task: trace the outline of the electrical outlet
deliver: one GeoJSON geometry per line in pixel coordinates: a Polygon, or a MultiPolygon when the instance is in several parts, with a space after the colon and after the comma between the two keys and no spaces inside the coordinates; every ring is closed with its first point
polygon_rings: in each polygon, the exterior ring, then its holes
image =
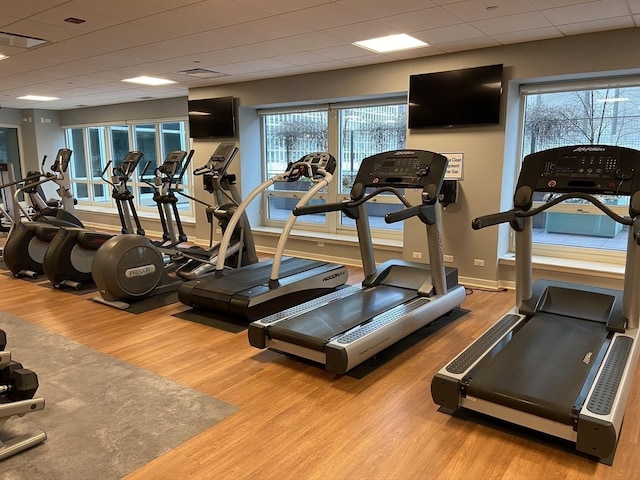
{"type": "Polygon", "coordinates": [[[454,259],[455,258],[451,255],[443,255],[443,258],[444,262],[451,263],[453,263],[454,259]]]}
{"type": "Polygon", "coordinates": [[[421,259],[422,257],[422,253],[420,252],[414,251],[413,254],[413,258],[416,259],[421,259]]]}
{"type": "Polygon", "coordinates": [[[320,247],[324,247],[325,245],[325,243],[323,242],[317,242],[317,246],[320,247]]]}
{"type": "Polygon", "coordinates": [[[474,259],[474,265],[477,266],[484,267],[485,264],[484,259],[474,259]]]}

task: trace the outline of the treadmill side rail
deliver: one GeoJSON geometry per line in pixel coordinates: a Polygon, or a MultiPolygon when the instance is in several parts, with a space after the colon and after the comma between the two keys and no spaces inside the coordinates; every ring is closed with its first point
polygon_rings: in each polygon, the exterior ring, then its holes
{"type": "Polygon", "coordinates": [[[508,338],[512,331],[526,320],[526,316],[517,313],[515,308],[500,319],[436,374],[432,380],[431,387],[431,394],[434,402],[450,413],[460,408],[463,395],[462,380],[473,367],[489,352],[495,347],[508,338]]]}
{"type": "Polygon", "coordinates": [[[343,374],[422,327],[443,316],[458,306],[464,301],[466,294],[464,286],[458,286],[441,296],[435,295],[427,299],[420,297],[414,300],[415,309],[410,302],[399,306],[380,316],[383,317],[388,314],[389,318],[365,322],[351,331],[345,333],[327,343],[325,350],[326,355],[325,368],[332,373],[343,374]],[[364,330],[361,335],[357,330],[364,330]]]}
{"type": "Polygon", "coordinates": [[[631,387],[640,349],[638,347],[638,329],[623,335],[616,334],[591,389],[579,414],[578,421],[576,450],[604,459],[613,458],[622,426],[624,413],[631,387]]]}

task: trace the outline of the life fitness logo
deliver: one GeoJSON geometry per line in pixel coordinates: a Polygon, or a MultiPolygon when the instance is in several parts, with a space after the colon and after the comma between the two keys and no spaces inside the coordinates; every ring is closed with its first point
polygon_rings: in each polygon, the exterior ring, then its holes
{"type": "Polygon", "coordinates": [[[140,277],[154,273],[155,273],[156,269],[155,264],[146,265],[125,270],[125,276],[128,278],[133,278],[140,277]]]}
{"type": "Polygon", "coordinates": [[[575,149],[574,148],[574,152],[602,152],[606,150],[604,147],[589,146],[587,147],[579,147],[575,149]]]}

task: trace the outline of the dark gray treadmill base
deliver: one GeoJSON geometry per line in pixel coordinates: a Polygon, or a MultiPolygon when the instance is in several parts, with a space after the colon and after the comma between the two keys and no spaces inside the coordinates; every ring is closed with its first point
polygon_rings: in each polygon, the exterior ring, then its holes
{"type": "Polygon", "coordinates": [[[573,423],[574,405],[608,335],[603,324],[544,313],[539,313],[528,321],[494,357],[469,373],[471,379],[467,388],[467,395],[485,400],[569,425],[573,423]]]}
{"type": "Polygon", "coordinates": [[[272,268],[272,259],[228,272],[224,277],[206,276],[201,279],[185,282],[180,286],[178,294],[180,302],[195,308],[231,317],[239,321],[250,322],[333,291],[336,287],[310,287],[305,281],[338,269],[347,269],[341,265],[290,257],[284,257],[280,271],[280,278],[283,285],[289,281],[297,287],[287,294],[275,295],[271,300],[255,301],[263,295],[274,293],[268,286],[272,268]],[[249,306],[252,301],[255,305],[249,306]]]}
{"type": "Polygon", "coordinates": [[[269,328],[269,338],[284,341],[317,351],[323,351],[328,340],[362,323],[368,319],[385,312],[396,306],[416,297],[416,291],[384,285],[380,285],[374,288],[360,290],[349,296],[312,310],[305,313],[277,323],[269,328]]]}

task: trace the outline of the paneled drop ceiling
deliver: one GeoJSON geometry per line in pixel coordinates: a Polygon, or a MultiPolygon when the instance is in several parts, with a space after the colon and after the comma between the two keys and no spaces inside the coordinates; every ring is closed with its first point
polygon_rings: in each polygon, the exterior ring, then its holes
{"type": "Polygon", "coordinates": [[[56,110],[137,101],[142,99],[186,96],[189,88],[344,68],[598,31],[635,27],[640,24],[640,0],[259,0],[21,0],[3,2],[0,17],[0,53],[9,57],[0,61],[0,106],[11,108],[43,108],[56,110]],[[380,55],[355,46],[351,42],[398,33],[407,33],[430,44],[426,47],[380,55]],[[178,82],[167,86],[147,87],[124,83],[120,80],[142,75],[166,78],[178,82]],[[16,99],[27,94],[60,97],[46,103],[16,99]],[[46,43],[27,47],[20,37],[43,39],[46,43]]]}

